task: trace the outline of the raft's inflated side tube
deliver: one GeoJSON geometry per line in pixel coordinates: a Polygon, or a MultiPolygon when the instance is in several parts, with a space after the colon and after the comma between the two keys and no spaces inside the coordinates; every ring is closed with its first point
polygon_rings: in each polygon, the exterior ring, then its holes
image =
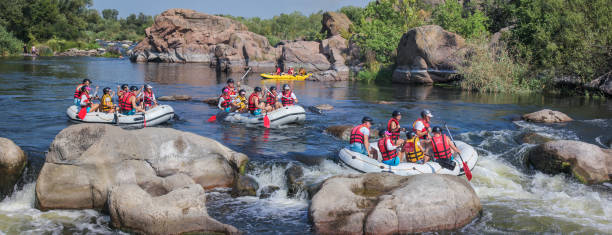
{"type": "MultiPolygon", "coordinates": [[[[270,126],[277,127],[283,125],[295,123],[296,124],[300,124],[304,122],[306,118],[306,112],[304,108],[298,105],[294,105],[290,106],[287,106],[273,111],[267,114],[270,121],[270,126]]],[[[263,126],[263,122],[265,114],[255,116],[247,113],[238,113],[234,112],[230,113],[224,111],[220,111],[217,115],[217,120],[222,120],[227,122],[236,123],[240,123],[250,125],[259,126],[263,126]]]]}
{"type": "MultiPolygon", "coordinates": [[[[456,163],[456,167],[452,170],[441,167],[437,162],[430,161],[424,164],[410,163],[403,162],[396,166],[390,166],[383,163],[378,159],[374,159],[362,154],[351,151],[347,148],[343,148],[339,154],[339,159],[350,167],[358,171],[367,173],[372,172],[389,172],[404,176],[428,173],[446,174],[455,175],[463,175],[462,164],[460,159],[457,154],[454,160],[456,163]]],[[[463,159],[471,170],[474,168],[478,160],[478,155],[475,149],[471,146],[461,141],[456,141],[457,148],[461,151],[463,159]]],[[[381,155],[375,143],[371,143],[371,149],[377,150],[376,151],[379,157],[381,155]]]]}
{"type": "Polygon", "coordinates": [[[133,115],[126,115],[101,112],[91,112],[86,115],[83,120],[79,119],[78,116],[77,107],[73,105],[67,109],[66,113],[70,121],[80,123],[100,123],[117,125],[123,127],[136,128],[140,128],[144,126],[146,121],[146,127],[158,125],[171,120],[174,116],[174,111],[172,107],[168,105],[159,105],[149,110],[145,113],[137,113],[133,115]]]}

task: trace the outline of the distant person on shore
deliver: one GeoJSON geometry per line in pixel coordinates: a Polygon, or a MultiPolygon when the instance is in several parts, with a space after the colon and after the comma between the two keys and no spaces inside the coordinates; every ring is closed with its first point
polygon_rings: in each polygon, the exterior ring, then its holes
{"type": "Polygon", "coordinates": [[[114,95],[114,93],[110,87],[105,87],[103,90],[103,95],[100,100],[100,108],[102,112],[111,113],[115,112],[115,108],[113,102],[112,103],[112,98],[114,95]]]}
{"type": "Polygon", "coordinates": [[[82,94],[81,88],[85,86],[88,87],[91,83],[92,82],[88,79],[84,79],[81,84],[78,85],[75,90],[74,95],[74,105],[78,107],[80,106],[80,101],[82,94]]]}
{"type": "Polygon", "coordinates": [[[295,75],[295,71],[293,67],[290,67],[287,73],[289,75],[295,75]]]}
{"type": "Polygon", "coordinates": [[[23,47],[23,52],[24,54],[28,54],[27,45],[28,44],[24,44],[23,47]]]}
{"type": "Polygon", "coordinates": [[[137,112],[145,112],[145,110],[141,108],[137,105],[136,98],[140,92],[139,93],[138,87],[134,86],[131,86],[129,91],[124,93],[121,98],[120,97],[119,104],[120,110],[123,115],[133,115],[137,112]]]}
{"type": "Polygon", "coordinates": [[[302,75],[306,75],[306,72],[304,68],[302,66],[299,70],[298,74],[304,76],[302,75]]]}
{"type": "Polygon", "coordinates": [[[360,153],[364,155],[369,156],[370,148],[369,138],[370,132],[370,127],[372,126],[373,120],[368,116],[362,118],[362,123],[352,129],[350,136],[349,143],[349,149],[354,152],[360,153]]]}
{"type": "Polygon", "coordinates": [[[142,93],[138,96],[138,100],[142,100],[143,102],[142,108],[146,110],[148,110],[152,108],[155,108],[158,104],[155,95],[152,90],[152,86],[148,84],[146,84],[142,93]]]}
{"type": "Polygon", "coordinates": [[[38,52],[35,46],[32,46],[31,49],[31,54],[36,55],[37,55],[37,51],[38,52]]]}
{"type": "Polygon", "coordinates": [[[284,84],[283,86],[283,90],[281,94],[281,102],[283,107],[286,106],[291,106],[297,103],[299,101],[298,100],[295,94],[293,93],[289,84],[284,84]]]}
{"type": "Polygon", "coordinates": [[[281,75],[282,72],[280,67],[279,65],[276,69],[276,71],[275,75],[281,75]]]}

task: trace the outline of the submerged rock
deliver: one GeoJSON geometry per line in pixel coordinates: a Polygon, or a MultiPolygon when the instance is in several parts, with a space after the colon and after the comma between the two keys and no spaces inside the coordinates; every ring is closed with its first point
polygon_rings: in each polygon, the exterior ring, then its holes
{"type": "Polygon", "coordinates": [[[553,123],[566,122],[573,121],[573,119],[561,112],[548,109],[544,109],[539,111],[523,115],[521,119],[532,122],[549,123],[553,123]]]}
{"type": "Polygon", "coordinates": [[[523,133],[518,136],[518,140],[520,143],[535,144],[540,144],[545,143],[549,141],[553,140],[553,139],[542,135],[535,132],[525,132],[527,133],[523,133]]]}
{"type": "MultiPolygon", "coordinates": [[[[325,132],[335,137],[339,138],[343,140],[349,141],[350,134],[354,126],[348,125],[340,125],[336,126],[331,126],[327,128],[326,128],[325,132]]],[[[379,134],[379,130],[371,128],[370,131],[370,138],[377,138],[379,134]]]]}
{"type": "Polygon", "coordinates": [[[292,197],[296,196],[298,192],[304,188],[304,181],[300,180],[300,178],[304,176],[303,170],[301,166],[296,165],[292,165],[292,166],[286,169],[284,174],[286,178],[286,182],[288,189],[288,197],[292,197]]]}
{"type": "Polygon", "coordinates": [[[315,105],[314,107],[320,110],[323,110],[328,111],[333,110],[334,107],[332,105],[326,104],[318,104],[320,105],[315,105]]]}
{"type": "Polygon", "coordinates": [[[586,87],[600,92],[607,96],[612,96],[612,71],[610,71],[595,79],[588,84],[587,83],[586,87]]]}
{"type": "Polygon", "coordinates": [[[173,95],[171,96],[162,96],[158,98],[157,99],[161,101],[188,101],[192,99],[192,97],[187,95],[173,95]]]}
{"type": "Polygon", "coordinates": [[[52,143],[36,183],[36,196],[37,208],[42,210],[57,209],[92,209],[118,211],[117,216],[111,216],[113,224],[150,233],[165,234],[164,227],[154,231],[147,227],[156,227],[148,222],[163,224],[182,224],[181,220],[190,221],[198,217],[201,221],[185,227],[192,231],[211,231],[227,233],[232,230],[225,226],[219,226],[209,218],[201,216],[207,212],[203,202],[188,201],[204,198],[203,189],[232,186],[240,168],[249,161],[246,155],[236,152],[211,139],[194,134],[167,128],[148,128],[137,130],[125,130],[116,126],[97,124],[81,124],[67,127],[58,134],[52,143]],[[139,197],[122,193],[123,189],[128,189],[139,197]],[[185,192],[180,191],[185,185],[195,185],[185,192]],[[160,207],[144,208],[149,202],[160,207]],[[140,212],[145,215],[155,215],[150,218],[141,218],[140,212]],[[192,195],[180,200],[178,195],[192,195]],[[175,215],[176,211],[185,215],[175,215]],[[133,207],[141,211],[133,211],[133,207]],[[133,197],[139,200],[132,201],[133,197]]]}
{"type": "Polygon", "coordinates": [[[468,224],[478,215],[482,208],[480,201],[472,187],[464,180],[459,177],[449,175],[427,174],[411,176],[401,176],[384,173],[363,174],[335,176],[324,181],[320,189],[312,199],[309,214],[315,230],[318,234],[401,234],[429,232],[458,229],[468,224]]]}
{"type": "Polygon", "coordinates": [[[259,185],[256,180],[249,176],[245,175],[239,175],[237,180],[232,189],[231,195],[234,197],[247,196],[256,196],[259,188],[259,185]]]}
{"type": "Polygon", "coordinates": [[[259,198],[262,199],[268,198],[271,197],[272,194],[280,189],[280,187],[272,185],[270,185],[261,189],[259,198]]]}
{"type": "Polygon", "coordinates": [[[14,185],[21,175],[27,161],[26,155],[19,146],[16,145],[12,140],[0,137],[0,194],[4,195],[11,192],[14,185]]]}
{"type": "Polygon", "coordinates": [[[396,63],[397,67],[394,71],[392,77],[393,82],[402,83],[408,83],[431,84],[435,82],[447,82],[452,80],[456,65],[463,61],[462,51],[465,47],[465,40],[459,35],[445,30],[441,27],[436,25],[429,25],[411,29],[403,35],[398,46],[396,63]]]}
{"type": "Polygon", "coordinates": [[[584,184],[594,184],[606,182],[611,180],[612,170],[612,150],[608,149],[602,149],[595,145],[573,140],[555,140],[540,145],[529,151],[527,155],[528,161],[537,169],[549,174],[563,173],[567,173],[572,175],[584,184]]]}

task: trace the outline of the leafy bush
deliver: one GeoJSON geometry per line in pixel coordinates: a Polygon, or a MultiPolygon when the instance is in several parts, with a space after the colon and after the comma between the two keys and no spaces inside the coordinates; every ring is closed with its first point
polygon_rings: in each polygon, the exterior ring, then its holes
{"type": "Polygon", "coordinates": [[[466,38],[475,38],[487,34],[488,18],[480,11],[475,9],[473,13],[468,10],[469,9],[463,7],[457,0],[448,0],[443,4],[441,4],[436,7],[432,15],[434,23],[449,31],[457,33],[466,38]]]}
{"type": "Polygon", "coordinates": [[[262,19],[258,17],[248,18],[240,17],[236,17],[228,15],[222,15],[225,17],[231,18],[240,22],[247,26],[250,31],[265,36],[273,46],[282,40],[294,40],[298,39],[311,40],[319,40],[324,39],[324,35],[320,33],[322,17],[322,12],[319,12],[306,16],[299,12],[294,12],[290,14],[281,14],[270,19],[262,19]]]}
{"type": "Polygon", "coordinates": [[[6,55],[17,54],[21,51],[24,44],[19,40],[12,35],[11,33],[7,32],[5,28],[0,26],[0,55],[6,55]]]}

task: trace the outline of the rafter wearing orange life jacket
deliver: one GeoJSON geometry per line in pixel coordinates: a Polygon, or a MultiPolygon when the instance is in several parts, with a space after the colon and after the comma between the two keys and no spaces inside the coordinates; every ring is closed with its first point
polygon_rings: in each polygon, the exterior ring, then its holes
{"type": "Polygon", "coordinates": [[[388,161],[396,157],[397,157],[397,152],[395,149],[391,150],[390,151],[387,147],[387,140],[392,140],[390,136],[385,136],[385,137],[380,139],[378,142],[378,147],[381,153],[383,161],[388,161]]]}
{"type": "Polygon", "coordinates": [[[424,140],[428,138],[429,136],[429,135],[428,131],[430,127],[430,123],[426,121],[426,120],[422,118],[418,118],[413,124],[413,130],[416,134],[418,132],[416,131],[424,132],[428,133],[427,134],[423,136],[419,137],[424,140]],[[421,130],[417,130],[416,127],[416,123],[420,121],[424,126],[421,130]]]}
{"type": "Polygon", "coordinates": [[[446,158],[450,159],[452,156],[451,148],[449,144],[447,144],[448,138],[445,134],[440,134],[442,135],[432,137],[431,140],[432,140],[432,144],[433,154],[435,159],[446,158]]]}
{"type": "Polygon", "coordinates": [[[398,119],[392,118],[388,121],[387,130],[387,131],[391,133],[391,140],[394,142],[399,139],[400,135],[400,127],[398,119]],[[395,123],[396,129],[392,129],[392,123],[395,123]]]}

